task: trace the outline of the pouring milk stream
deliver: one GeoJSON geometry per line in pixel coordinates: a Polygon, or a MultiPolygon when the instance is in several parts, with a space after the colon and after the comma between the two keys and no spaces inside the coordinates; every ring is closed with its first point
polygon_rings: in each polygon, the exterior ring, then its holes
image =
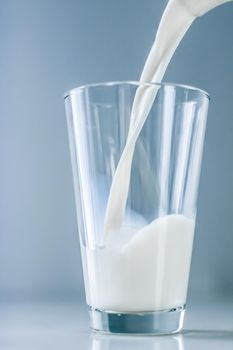
{"type": "MultiPolygon", "coordinates": [[[[140,82],[152,82],[160,83],[163,77],[167,67],[175,51],[183,37],[191,25],[195,18],[201,16],[213,8],[232,0],[170,0],[167,5],[160,22],[157,32],[156,37],[151,49],[140,78],[140,82]]],[[[126,144],[114,175],[108,201],[105,219],[105,235],[119,228],[122,222],[125,209],[129,186],[132,160],[137,139],[147,117],[156,95],[158,88],[151,86],[140,86],[135,96],[132,109],[130,126],[126,144]]]]}
{"type": "MultiPolygon", "coordinates": [[[[187,289],[195,222],[193,220],[178,214],[159,217],[149,224],[142,223],[138,225],[132,222],[131,229],[135,225],[133,234],[126,232],[129,228],[125,228],[121,225],[123,219],[129,187],[131,168],[135,145],[139,134],[149,113],[159,88],[155,85],[145,84],[138,88],[134,99],[127,141],[114,176],[109,196],[105,219],[105,246],[94,250],[81,245],[82,253],[87,255],[84,269],[91,278],[86,278],[86,284],[91,284],[87,289],[87,304],[99,309],[121,311],[135,311],[168,310],[177,306],[185,305],[187,289]]],[[[217,6],[231,0],[169,0],[159,26],[154,43],[145,64],[141,77],[139,82],[160,82],[173,55],[184,35],[196,17],[200,16],[217,6]]]]}

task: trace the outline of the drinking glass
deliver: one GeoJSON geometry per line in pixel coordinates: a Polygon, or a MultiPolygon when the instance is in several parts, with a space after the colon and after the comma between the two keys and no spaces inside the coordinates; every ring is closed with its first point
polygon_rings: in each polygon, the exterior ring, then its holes
{"type": "MultiPolygon", "coordinates": [[[[97,331],[116,333],[155,334],[166,334],[178,332],[182,328],[185,309],[195,223],[198,186],[204,139],[209,97],[207,93],[194,87],[167,83],[143,83],[126,81],[95,84],[78,87],[65,94],[65,102],[77,214],[85,289],[91,328],[97,331]],[[130,170],[129,190],[122,222],[118,229],[106,234],[105,225],[107,203],[113,178],[123,151],[127,143],[127,136],[132,123],[132,108],[136,92],[141,94],[141,103],[146,95],[150,100],[147,116],[138,135],[133,154],[132,165],[124,163],[125,181],[130,170]]],[[[124,178],[116,184],[115,195],[123,188],[124,178]]],[[[140,110],[134,119],[140,118],[140,110]]]]}

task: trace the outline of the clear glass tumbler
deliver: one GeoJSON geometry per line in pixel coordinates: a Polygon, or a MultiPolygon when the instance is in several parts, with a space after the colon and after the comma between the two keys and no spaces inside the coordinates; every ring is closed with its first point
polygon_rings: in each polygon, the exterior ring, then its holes
{"type": "Polygon", "coordinates": [[[191,87],[166,83],[162,84],[130,82],[113,82],[79,87],[68,92],[65,96],[65,100],[77,212],[78,224],[87,304],[89,309],[91,328],[102,332],[148,334],[166,334],[178,332],[182,327],[185,308],[194,233],[198,187],[209,99],[207,92],[191,87]],[[138,135],[133,154],[132,166],[129,159],[123,163],[123,177],[116,182],[112,203],[117,208],[115,200],[120,192],[126,193],[127,202],[122,221],[117,228],[106,234],[105,225],[107,204],[113,178],[126,143],[131,120],[131,112],[136,92],[149,97],[150,105],[147,111],[148,115],[138,135]],[[129,177],[129,192],[124,190],[129,177]]]}

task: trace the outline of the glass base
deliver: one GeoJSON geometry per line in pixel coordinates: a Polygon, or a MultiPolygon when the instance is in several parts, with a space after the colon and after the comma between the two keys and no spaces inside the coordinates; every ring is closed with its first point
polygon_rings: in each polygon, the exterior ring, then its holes
{"type": "Polygon", "coordinates": [[[153,335],[157,335],[177,333],[182,329],[185,310],[185,305],[179,307],[168,310],[163,311],[147,312],[136,312],[128,313],[109,311],[96,309],[88,305],[89,314],[90,318],[90,325],[93,330],[106,333],[130,334],[153,335]]]}

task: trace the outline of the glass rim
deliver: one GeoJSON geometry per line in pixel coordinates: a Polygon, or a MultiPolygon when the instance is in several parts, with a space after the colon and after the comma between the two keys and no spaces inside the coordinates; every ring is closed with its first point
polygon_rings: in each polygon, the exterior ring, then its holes
{"type": "Polygon", "coordinates": [[[157,86],[161,87],[168,86],[176,88],[179,88],[190,91],[195,91],[205,96],[210,101],[210,97],[209,93],[202,89],[198,88],[194,86],[183,84],[174,83],[166,82],[162,82],[158,83],[154,82],[149,82],[147,81],[143,82],[131,80],[124,80],[122,81],[109,81],[105,82],[93,83],[81,85],[65,92],[64,96],[64,100],[65,99],[71,95],[75,95],[81,91],[87,89],[94,87],[98,87],[122,85],[126,85],[143,86],[141,85],[150,86],[157,86]]]}

